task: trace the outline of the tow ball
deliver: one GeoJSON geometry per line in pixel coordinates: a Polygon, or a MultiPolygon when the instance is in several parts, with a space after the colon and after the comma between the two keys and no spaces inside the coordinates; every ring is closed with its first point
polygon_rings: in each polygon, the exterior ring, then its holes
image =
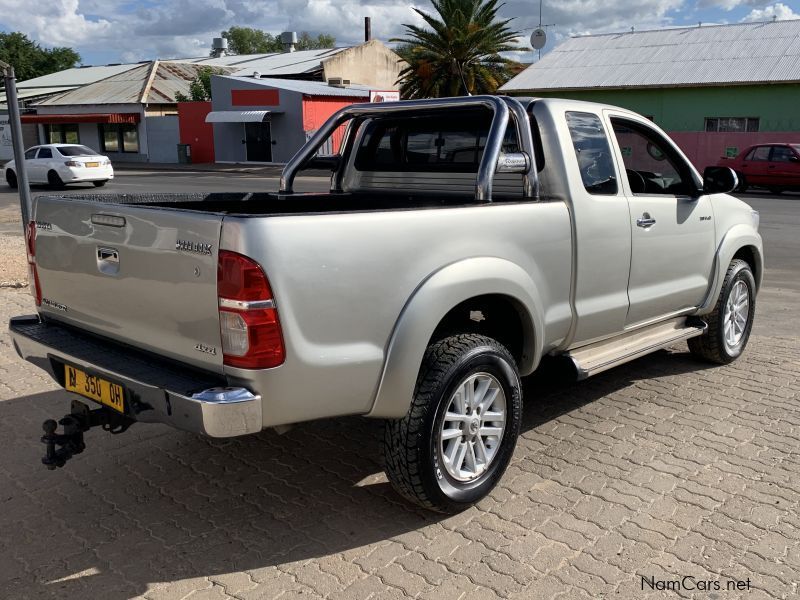
{"type": "Polygon", "coordinates": [[[105,408],[90,410],[84,403],[77,401],[73,401],[70,413],[66,415],[57,422],[51,419],[44,421],[42,426],[45,433],[40,440],[46,445],[46,453],[41,462],[50,470],[63,467],[70,458],[84,451],[85,446],[83,433],[97,426],[113,434],[118,434],[127,430],[134,421],[127,417],[105,408]],[[63,433],[56,433],[59,423],[63,428],[63,433]]]}

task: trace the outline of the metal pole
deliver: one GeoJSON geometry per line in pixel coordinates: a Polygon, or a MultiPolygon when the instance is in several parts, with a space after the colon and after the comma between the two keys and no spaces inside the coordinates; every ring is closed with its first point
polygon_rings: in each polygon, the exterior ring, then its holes
{"type": "Polygon", "coordinates": [[[11,127],[14,159],[20,202],[23,232],[26,231],[29,219],[31,203],[29,183],[25,164],[22,132],[15,77],[13,66],[0,60],[0,67],[3,71],[4,75],[6,98],[9,114],[9,122],[11,127]]]}

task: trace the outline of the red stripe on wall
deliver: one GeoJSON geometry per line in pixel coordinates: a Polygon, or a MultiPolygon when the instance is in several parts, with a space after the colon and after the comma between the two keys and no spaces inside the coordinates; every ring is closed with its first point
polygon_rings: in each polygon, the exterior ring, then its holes
{"type": "Polygon", "coordinates": [[[279,91],[274,89],[244,89],[240,90],[231,90],[231,102],[233,106],[276,106],[280,104],[279,91]]]}

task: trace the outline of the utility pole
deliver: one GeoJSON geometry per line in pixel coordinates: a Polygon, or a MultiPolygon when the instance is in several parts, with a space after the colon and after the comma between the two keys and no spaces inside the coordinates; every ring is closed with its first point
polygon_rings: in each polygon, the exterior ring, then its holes
{"type": "Polygon", "coordinates": [[[31,203],[29,183],[25,166],[24,150],[20,114],[16,86],[16,81],[13,66],[0,60],[0,68],[3,72],[6,96],[9,114],[9,123],[11,127],[14,159],[20,202],[23,232],[26,232],[29,219],[31,203]]]}

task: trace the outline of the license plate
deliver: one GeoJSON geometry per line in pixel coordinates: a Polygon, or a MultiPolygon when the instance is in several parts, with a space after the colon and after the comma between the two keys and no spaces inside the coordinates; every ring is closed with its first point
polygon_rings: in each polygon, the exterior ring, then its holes
{"type": "Polygon", "coordinates": [[[122,386],[88,374],[81,370],[65,364],[65,388],[69,391],[74,392],[83,396],[89,398],[120,412],[124,412],[124,392],[122,386]]]}
{"type": "Polygon", "coordinates": [[[88,162],[84,164],[87,167],[99,167],[101,163],[97,162],[88,162]]]}

